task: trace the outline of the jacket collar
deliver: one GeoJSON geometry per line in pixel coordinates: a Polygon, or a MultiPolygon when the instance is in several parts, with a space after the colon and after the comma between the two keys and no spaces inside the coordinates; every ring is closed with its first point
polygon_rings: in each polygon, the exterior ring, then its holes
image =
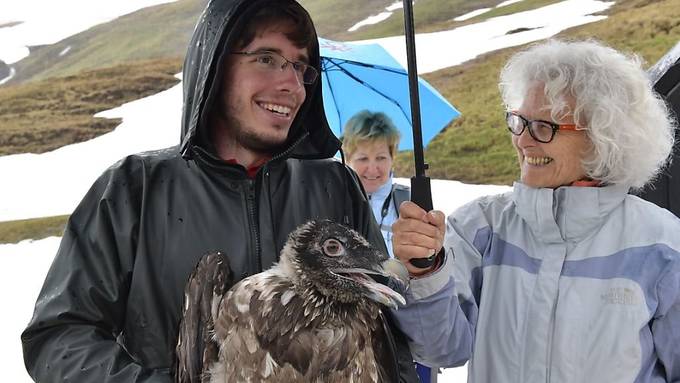
{"type": "Polygon", "coordinates": [[[393,185],[393,181],[391,176],[389,179],[374,192],[370,194],[369,195],[372,200],[374,199],[382,201],[391,193],[393,185]]]}
{"type": "Polygon", "coordinates": [[[566,186],[555,189],[530,187],[518,182],[514,182],[512,197],[520,216],[527,222],[529,226],[545,240],[550,243],[579,240],[595,232],[602,222],[626,197],[629,190],[629,186],[615,185],[596,187],[584,187],[566,186]]]}

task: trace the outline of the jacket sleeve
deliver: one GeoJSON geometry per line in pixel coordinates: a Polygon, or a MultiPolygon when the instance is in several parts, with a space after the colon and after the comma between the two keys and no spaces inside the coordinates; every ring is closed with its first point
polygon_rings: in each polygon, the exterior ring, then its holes
{"type": "Polygon", "coordinates": [[[680,383],[680,349],[678,346],[680,343],[680,260],[676,260],[666,271],[657,286],[657,295],[659,302],[658,307],[651,325],[654,348],[661,364],[665,372],[666,381],[672,383],[680,383]]]}
{"type": "Polygon", "coordinates": [[[398,325],[409,338],[411,349],[416,361],[431,367],[453,367],[463,365],[471,357],[475,334],[481,288],[481,276],[482,252],[486,241],[475,234],[477,227],[488,225],[474,204],[467,204],[448,217],[444,245],[445,253],[444,264],[439,270],[425,277],[412,279],[406,295],[406,306],[395,311],[394,315],[398,325]]]}
{"type": "Polygon", "coordinates": [[[154,371],[137,364],[116,340],[124,323],[129,285],[132,271],[136,239],[138,208],[135,201],[142,192],[134,189],[123,174],[127,172],[118,167],[109,170],[97,180],[70,218],[57,253],[38,298],[32,320],[21,336],[26,368],[35,382],[172,382],[169,371],[154,371]]]}

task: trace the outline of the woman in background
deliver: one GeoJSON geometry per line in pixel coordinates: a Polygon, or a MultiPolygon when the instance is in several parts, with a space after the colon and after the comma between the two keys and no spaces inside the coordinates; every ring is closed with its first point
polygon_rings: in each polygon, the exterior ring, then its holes
{"type": "Polygon", "coordinates": [[[390,118],[382,112],[374,112],[363,110],[354,115],[347,123],[343,130],[343,150],[347,155],[348,163],[357,173],[363,186],[367,193],[376,220],[379,225],[390,256],[393,257],[392,244],[392,224],[398,217],[398,208],[400,203],[410,198],[410,191],[408,187],[393,183],[392,174],[393,157],[396,153],[400,136],[399,132],[390,118]]]}

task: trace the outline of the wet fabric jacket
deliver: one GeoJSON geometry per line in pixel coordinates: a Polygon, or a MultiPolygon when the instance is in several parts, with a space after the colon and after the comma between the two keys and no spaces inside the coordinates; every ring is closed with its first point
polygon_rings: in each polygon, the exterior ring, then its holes
{"type": "MultiPolygon", "coordinates": [[[[331,158],[341,143],[333,136],[323,115],[320,84],[308,86],[306,100],[294,122],[284,147],[250,179],[244,168],[218,159],[205,137],[208,110],[219,90],[222,44],[231,38],[232,29],[263,1],[245,1],[210,1],[196,28],[184,67],[184,107],[181,144],[167,149],[129,156],[110,167],[94,184],[70,218],[57,254],[38,299],[33,318],[22,336],[25,362],[30,375],[38,382],[170,382],[184,289],[188,276],[202,255],[217,250],[227,255],[231,268],[238,279],[267,269],[275,262],[289,232],[311,218],[327,218],[351,226],[384,251],[381,237],[358,179],[344,164],[331,158]]],[[[401,371],[403,381],[417,381],[408,347],[398,331],[386,341],[404,367],[401,371]]],[[[319,68],[318,46],[316,52],[310,52],[311,64],[319,68]]]]}
{"type": "Polygon", "coordinates": [[[536,189],[516,183],[511,193],[481,198],[458,209],[446,222],[446,265],[431,276],[412,281],[406,309],[396,313],[397,322],[410,337],[419,342],[411,344],[415,359],[431,365],[458,366],[469,360],[469,382],[680,382],[680,226],[680,220],[669,212],[639,198],[627,194],[628,188],[619,186],[595,187],[563,187],[556,189],[536,189]]]}

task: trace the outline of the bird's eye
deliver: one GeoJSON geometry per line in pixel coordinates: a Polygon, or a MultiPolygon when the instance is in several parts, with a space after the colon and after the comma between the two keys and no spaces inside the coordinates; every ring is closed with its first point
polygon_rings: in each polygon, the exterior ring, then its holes
{"type": "Polygon", "coordinates": [[[333,257],[340,256],[345,253],[345,248],[343,244],[338,240],[334,238],[330,238],[325,240],[322,246],[323,251],[325,255],[333,257]]]}

